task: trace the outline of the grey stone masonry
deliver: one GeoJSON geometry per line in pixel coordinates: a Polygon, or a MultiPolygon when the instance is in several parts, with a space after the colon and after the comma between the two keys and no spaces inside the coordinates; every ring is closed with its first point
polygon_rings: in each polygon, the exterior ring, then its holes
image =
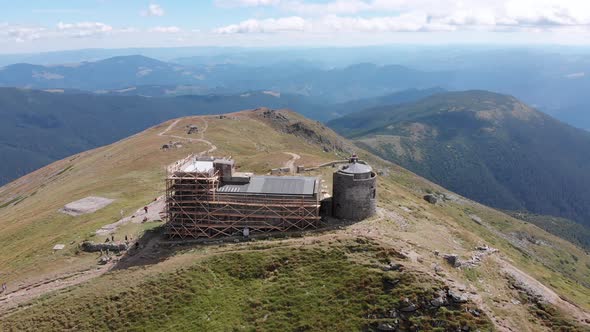
{"type": "Polygon", "coordinates": [[[372,216],[376,213],[376,174],[372,171],[371,167],[359,161],[353,156],[349,164],[343,165],[333,175],[333,213],[336,218],[354,221],[362,220],[372,216]]]}

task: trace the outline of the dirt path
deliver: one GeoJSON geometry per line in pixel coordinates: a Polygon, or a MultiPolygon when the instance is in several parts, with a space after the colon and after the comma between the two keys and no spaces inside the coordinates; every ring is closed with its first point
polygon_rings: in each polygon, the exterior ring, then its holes
{"type": "Polygon", "coordinates": [[[64,289],[70,286],[76,285],[97,277],[107,272],[113,267],[114,263],[110,263],[102,266],[82,271],[74,272],[57,276],[49,279],[45,279],[35,283],[20,287],[20,288],[9,293],[0,295],[0,318],[12,312],[18,307],[21,309],[20,305],[50,292],[64,289]]]}
{"type": "Polygon", "coordinates": [[[159,133],[158,132],[158,136],[163,136],[180,122],[180,119],[177,119],[171,123],[165,130],[159,133]]]}
{"type": "Polygon", "coordinates": [[[289,168],[293,174],[294,173],[296,172],[295,166],[295,162],[301,158],[301,156],[297,154],[289,152],[282,152],[289,155],[292,157],[292,158],[285,163],[284,166],[285,168],[289,168]]]}
{"type": "Polygon", "coordinates": [[[136,210],[132,215],[122,218],[116,222],[103,226],[94,233],[97,235],[106,235],[116,231],[117,228],[126,224],[130,222],[133,223],[139,223],[146,222],[163,220],[163,216],[165,204],[164,196],[160,196],[146,206],[148,207],[148,212],[146,213],[143,207],[136,210]]]}
{"type": "MultiPolygon", "coordinates": [[[[143,208],[139,208],[135,213],[130,216],[125,217],[112,224],[105,225],[95,232],[98,235],[104,235],[109,234],[117,229],[117,228],[130,222],[135,223],[140,223],[146,221],[153,221],[162,220],[164,209],[164,197],[160,196],[155,200],[148,204],[148,212],[146,213],[143,208]]],[[[204,118],[200,118],[203,120],[204,124],[199,133],[199,138],[191,138],[168,134],[168,132],[174,128],[182,119],[177,119],[173,122],[161,132],[156,135],[164,138],[164,136],[178,139],[187,140],[191,142],[202,142],[209,145],[209,149],[202,151],[198,154],[200,156],[211,153],[217,149],[217,147],[209,141],[205,139],[204,135],[208,128],[208,121],[204,118]]],[[[299,159],[299,155],[291,154],[295,159],[296,155],[299,159]]]]}
{"type": "Polygon", "coordinates": [[[209,141],[204,138],[205,133],[208,128],[208,121],[203,117],[199,118],[205,123],[200,131],[200,138],[194,139],[196,138],[191,138],[174,135],[166,134],[171,130],[180,122],[180,118],[176,120],[172,123],[163,131],[157,134],[160,136],[164,136],[178,139],[182,140],[186,140],[190,142],[201,142],[207,144],[210,148],[207,150],[203,151],[198,154],[200,156],[207,154],[211,154],[213,152],[217,150],[217,147],[209,141]]]}

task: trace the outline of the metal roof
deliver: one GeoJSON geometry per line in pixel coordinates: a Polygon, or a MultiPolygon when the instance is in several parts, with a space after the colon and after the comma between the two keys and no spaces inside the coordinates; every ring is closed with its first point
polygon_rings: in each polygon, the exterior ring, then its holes
{"type": "Polygon", "coordinates": [[[243,184],[229,184],[221,186],[218,190],[218,192],[229,193],[241,193],[264,194],[293,195],[313,195],[315,192],[317,178],[313,177],[285,176],[252,176],[249,183],[243,184]]]}
{"type": "Polygon", "coordinates": [[[346,165],[345,165],[340,168],[340,171],[351,174],[363,174],[372,172],[372,168],[368,165],[360,163],[350,163],[346,165]]]}

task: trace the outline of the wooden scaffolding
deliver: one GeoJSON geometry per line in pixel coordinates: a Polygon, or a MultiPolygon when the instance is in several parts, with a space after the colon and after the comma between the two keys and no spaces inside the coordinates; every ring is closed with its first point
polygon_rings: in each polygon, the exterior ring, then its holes
{"type": "Polygon", "coordinates": [[[166,181],[166,205],[167,225],[166,232],[170,237],[184,239],[211,238],[223,236],[229,236],[242,235],[243,230],[247,227],[251,233],[301,231],[318,227],[320,222],[319,210],[320,206],[318,191],[313,195],[289,195],[218,192],[220,177],[217,171],[211,170],[204,172],[181,172],[182,166],[188,158],[168,168],[168,175],[166,181]]]}

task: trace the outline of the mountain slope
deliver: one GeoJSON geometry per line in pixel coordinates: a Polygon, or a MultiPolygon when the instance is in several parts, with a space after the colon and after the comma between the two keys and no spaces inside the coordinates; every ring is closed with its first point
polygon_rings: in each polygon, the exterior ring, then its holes
{"type": "Polygon", "coordinates": [[[573,128],[527,106],[512,97],[481,91],[468,91],[439,94],[414,103],[399,106],[381,107],[349,115],[333,121],[329,125],[338,131],[354,138],[359,145],[461,194],[486,204],[509,210],[525,209],[538,214],[561,216],[590,226],[590,154],[590,133],[573,128]]]}
{"type": "Polygon", "coordinates": [[[365,98],[337,104],[331,105],[329,107],[332,111],[333,117],[327,120],[335,120],[334,117],[340,117],[352,113],[356,113],[364,110],[370,108],[382,106],[398,105],[417,101],[426,97],[436,94],[446,92],[446,90],[439,88],[429,88],[425,89],[409,89],[372,98],[365,98]]]}
{"type": "Polygon", "coordinates": [[[295,107],[314,114],[320,118],[328,112],[298,96],[282,95],[278,96],[270,93],[257,92],[235,95],[184,96],[172,98],[150,98],[135,96],[119,96],[72,93],[65,94],[10,88],[0,88],[0,154],[6,157],[6,161],[0,165],[0,184],[6,183],[51,162],[82,151],[111,143],[168,119],[191,114],[222,113],[237,109],[255,108],[261,105],[267,105],[278,108],[295,107]]]}
{"type": "Polygon", "coordinates": [[[0,115],[3,120],[0,124],[0,153],[8,158],[0,167],[0,185],[66,156],[113,142],[168,119],[184,115],[227,112],[237,109],[252,109],[264,105],[274,108],[297,109],[302,114],[310,118],[322,121],[330,119],[339,114],[349,113],[360,109],[361,105],[380,105],[414,100],[438,92],[440,89],[409,90],[378,98],[340,104],[326,104],[314,98],[298,95],[276,93],[272,91],[252,91],[231,95],[188,95],[169,98],[147,98],[140,95],[158,95],[190,93],[190,87],[182,88],[174,86],[141,86],[136,88],[105,92],[97,95],[87,94],[79,91],[47,92],[9,88],[0,88],[0,115]]]}
{"type": "MultiPolygon", "coordinates": [[[[96,230],[142,208],[164,192],[164,166],[189,154],[215,149],[215,155],[232,155],[243,169],[263,173],[290,161],[287,151],[301,156],[297,163],[313,166],[345,157],[352,145],[320,124],[288,111],[274,112],[260,110],[229,114],[224,118],[213,116],[189,117],[163,123],[121,141],[58,161],[0,188],[0,228],[2,280],[8,282],[9,294],[0,296],[0,330],[104,330],[123,329],[146,330],[178,330],[199,328],[205,330],[249,329],[262,330],[373,330],[381,323],[395,324],[403,330],[427,330],[438,326],[450,330],[465,328],[488,330],[490,320],[498,330],[582,330],[590,308],[590,257],[578,248],[534,226],[455,195],[403,169],[357,149],[381,174],[378,185],[379,214],[369,220],[296,236],[261,239],[252,242],[181,246],[161,240],[158,221],[124,223],[112,232],[117,240],[129,235],[141,242],[138,250],[132,250],[103,267],[96,268],[97,255],[81,252],[77,245],[86,239],[102,242],[105,235],[95,235],[96,230]],[[116,200],[97,212],[75,217],[57,212],[64,204],[88,196],[100,196],[116,200]],[[480,265],[455,269],[432,252],[455,253],[463,260],[469,260],[484,243],[499,249],[499,253],[482,256],[480,265]],[[468,303],[455,303],[439,310],[430,303],[445,288],[469,298],[468,303]],[[429,191],[447,197],[435,206],[421,198],[429,191]],[[164,151],[159,148],[173,137],[184,142],[181,148],[164,151]],[[198,136],[186,135],[184,127],[194,123],[204,129],[198,136]],[[383,271],[383,264],[391,261],[403,265],[400,271],[383,271]],[[66,245],[64,250],[51,251],[58,242],[66,245]],[[519,240],[527,236],[538,241],[519,240]],[[304,130],[288,131],[290,127],[304,130]]],[[[330,188],[332,167],[310,171],[309,175],[321,175],[330,188]]]]}

